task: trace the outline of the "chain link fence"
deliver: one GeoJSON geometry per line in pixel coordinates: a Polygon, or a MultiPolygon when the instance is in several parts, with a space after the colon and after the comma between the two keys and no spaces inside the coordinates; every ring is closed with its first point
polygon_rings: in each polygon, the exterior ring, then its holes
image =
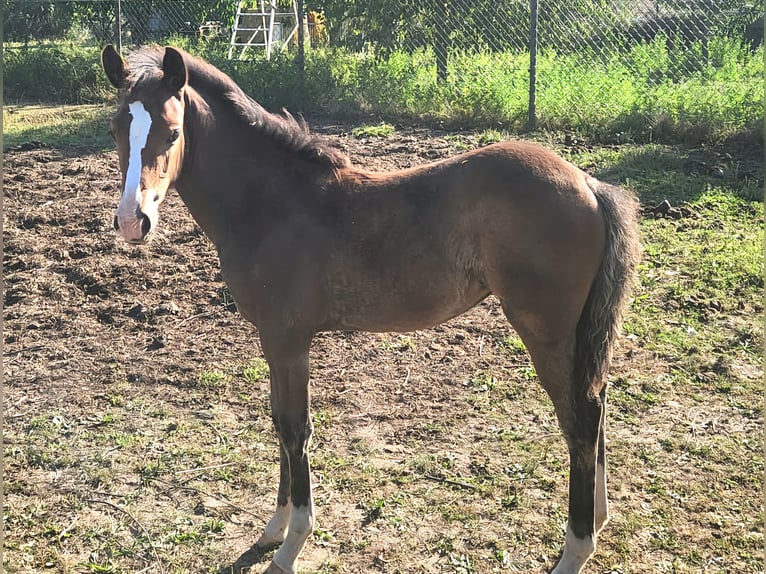
{"type": "MultiPolygon", "coordinates": [[[[525,100],[532,123],[537,115],[578,123],[588,122],[591,114],[617,114],[623,108],[619,100],[642,85],[676,82],[712,74],[716,67],[724,66],[732,49],[756,50],[763,42],[763,6],[751,0],[475,0],[368,0],[361,2],[306,0],[304,8],[307,44],[383,58],[395,53],[416,56],[438,84],[451,83],[457,92],[501,87],[508,98],[525,100]]],[[[151,42],[164,42],[179,38],[221,45],[224,54],[230,40],[238,2],[209,0],[100,0],[82,1],[2,0],[5,56],[13,58],[14,51],[49,49],[57,45],[100,46],[108,42],[127,47],[151,42]]],[[[293,2],[280,0],[274,2],[279,12],[293,12],[293,2]]],[[[478,99],[476,106],[504,106],[508,103],[478,99]]],[[[257,8],[261,0],[253,0],[248,4],[257,8]]]]}
{"type": "MultiPolygon", "coordinates": [[[[529,122],[534,125],[536,108],[545,112],[543,116],[557,119],[557,126],[566,123],[565,116],[580,124],[589,120],[588,115],[618,114],[623,108],[620,98],[636,92],[637,86],[626,89],[630,83],[658,84],[666,81],[678,84],[692,77],[711,77],[715,69],[721,67],[732,51],[740,47],[756,51],[763,43],[763,5],[745,0],[548,0],[501,0],[491,1],[399,0],[399,10],[389,9],[387,22],[375,27],[369,16],[359,15],[349,34],[341,23],[334,31],[342,41],[366,40],[386,49],[425,50],[432,51],[437,77],[445,81],[453,74],[467,73],[461,65],[466,58],[487,58],[486,75],[495,76],[514,68],[514,73],[504,75],[508,84],[519,83],[519,69],[523,64],[529,91],[529,122]]],[[[480,83],[487,78],[469,78],[480,83]]]]}
{"type": "Polygon", "coordinates": [[[59,1],[23,0],[3,2],[3,39],[6,48],[31,47],[43,48],[47,45],[64,42],[98,46],[108,42],[128,46],[161,41],[173,36],[195,37],[201,34],[220,33],[233,19],[235,3],[219,1],[163,0],[121,0],[59,1]]]}

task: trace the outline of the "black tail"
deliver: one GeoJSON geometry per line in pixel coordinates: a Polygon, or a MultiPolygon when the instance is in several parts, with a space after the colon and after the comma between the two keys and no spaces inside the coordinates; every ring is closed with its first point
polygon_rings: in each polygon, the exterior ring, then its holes
{"type": "Polygon", "coordinates": [[[604,259],[594,282],[577,326],[575,369],[575,380],[588,385],[588,396],[597,397],[604,385],[614,343],[620,331],[623,312],[633,285],[635,272],[641,252],[638,228],[638,202],[632,194],[624,189],[589,178],[588,182],[596,197],[603,213],[606,225],[606,245],[604,259]]]}

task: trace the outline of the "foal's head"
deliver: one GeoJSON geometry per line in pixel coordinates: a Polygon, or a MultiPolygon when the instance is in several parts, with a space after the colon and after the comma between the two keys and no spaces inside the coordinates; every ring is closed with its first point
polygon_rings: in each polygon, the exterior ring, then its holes
{"type": "Polygon", "coordinates": [[[116,143],[122,177],[122,194],[114,219],[114,227],[126,241],[136,244],[145,243],[157,227],[159,215],[158,209],[168,191],[179,175],[184,157],[184,93],[188,80],[188,71],[182,55],[172,47],[165,48],[160,65],[152,65],[148,62],[129,67],[112,46],[106,46],[101,55],[102,65],[111,84],[120,90],[120,105],[111,122],[111,132],[116,143]]]}

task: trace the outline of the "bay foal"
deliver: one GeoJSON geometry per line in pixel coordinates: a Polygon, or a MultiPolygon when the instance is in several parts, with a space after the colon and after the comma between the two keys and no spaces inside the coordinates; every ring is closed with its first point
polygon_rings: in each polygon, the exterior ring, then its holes
{"type": "Polygon", "coordinates": [[[625,191],[597,181],[546,149],[526,142],[502,142],[428,165],[389,173],[373,173],[353,166],[345,155],[312,134],[290,115],[269,114],[218,69],[178,49],[150,47],[134,51],[125,62],[110,45],[101,55],[107,77],[119,91],[119,107],[111,123],[122,174],[122,194],[114,219],[115,230],[126,240],[137,245],[148,241],[158,226],[160,204],[169,188],[175,188],[199,225],[217,248],[223,275],[242,315],[256,325],[270,370],[272,414],[280,445],[280,474],[276,510],[256,545],[281,544],[266,572],[291,574],[314,524],[308,448],[312,430],[309,401],[309,346],[316,332],[332,330],[407,331],[430,327],[466,311],[491,294],[499,299],[506,316],[528,348],[540,380],[551,399],[570,453],[569,515],[565,547],[553,573],[576,574],[595,550],[597,534],[607,520],[604,432],[606,371],[638,257],[635,201],[625,191]]]}

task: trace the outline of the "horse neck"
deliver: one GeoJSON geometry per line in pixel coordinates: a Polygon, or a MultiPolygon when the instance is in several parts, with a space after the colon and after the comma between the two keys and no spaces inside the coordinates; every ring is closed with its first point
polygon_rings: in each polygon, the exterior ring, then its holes
{"type": "Polygon", "coordinates": [[[284,166],[286,162],[282,151],[252,135],[251,128],[228,111],[212,109],[199,99],[191,98],[187,103],[185,132],[187,140],[182,172],[176,183],[176,189],[195,220],[220,251],[223,244],[242,239],[241,234],[246,227],[250,243],[258,239],[251,235],[263,231],[263,213],[268,211],[269,198],[281,192],[289,177],[284,166]]]}

